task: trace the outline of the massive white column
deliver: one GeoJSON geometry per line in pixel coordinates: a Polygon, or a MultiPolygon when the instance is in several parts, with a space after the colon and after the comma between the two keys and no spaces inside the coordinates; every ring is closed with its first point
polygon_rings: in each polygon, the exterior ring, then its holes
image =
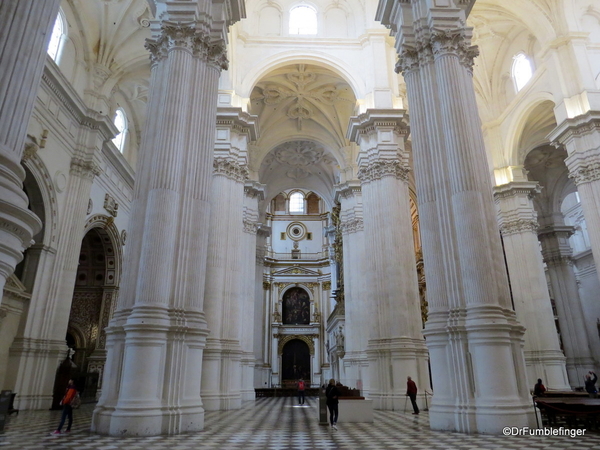
{"type": "Polygon", "coordinates": [[[403,147],[408,131],[403,110],[369,110],[364,114],[351,119],[348,133],[350,140],[360,145],[358,177],[361,181],[364,218],[365,250],[369,264],[361,270],[366,271],[368,292],[366,300],[369,305],[370,331],[367,349],[370,370],[369,395],[374,401],[374,407],[380,409],[400,409],[404,408],[407,376],[411,376],[423,393],[429,382],[427,359],[428,355],[421,329],[421,315],[408,186],[408,151],[403,147]]]}
{"type": "Polygon", "coordinates": [[[600,233],[600,111],[588,111],[587,113],[564,121],[550,134],[549,138],[554,142],[563,144],[569,155],[565,161],[570,172],[570,176],[576,183],[587,226],[591,246],[599,278],[600,278],[600,233]]]}
{"type": "Polygon", "coordinates": [[[218,82],[220,71],[227,66],[224,43],[224,26],[238,19],[241,11],[237,3],[226,9],[220,4],[194,2],[166,1],[157,4],[156,16],[162,20],[152,22],[152,38],[146,44],[153,57],[147,119],[141,146],[131,217],[130,242],[126,247],[123,279],[117,311],[107,330],[107,357],[103,390],[92,420],[92,431],[118,436],[173,434],[204,429],[204,410],[200,393],[203,351],[208,330],[204,314],[204,297],[210,209],[209,199],[213,177],[218,82]]]}
{"type": "MultiPolygon", "coordinates": [[[[465,27],[466,17],[455,0],[437,2],[434,8],[429,0],[414,0],[409,3],[381,0],[376,18],[392,28],[400,58],[396,69],[404,74],[411,115],[411,129],[426,278],[429,313],[424,333],[430,353],[434,394],[430,410],[430,424],[433,429],[488,433],[499,433],[504,426],[533,426],[535,422],[531,408],[522,347],[524,329],[517,321],[511,305],[490,178],[472,81],[472,63],[478,51],[470,45],[471,29],[465,27]]],[[[460,2],[468,8],[472,2],[460,2]]]]}
{"type": "Polygon", "coordinates": [[[345,379],[339,380],[346,386],[360,389],[363,395],[367,396],[369,391],[367,348],[371,322],[368,305],[369,301],[368,274],[358,262],[365,259],[365,238],[361,189],[359,180],[353,180],[336,186],[336,201],[340,203],[340,224],[342,235],[344,292],[345,300],[345,354],[343,361],[345,379]]]}
{"type": "Polygon", "coordinates": [[[566,366],[570,384],[574,387],[579,387],[583,385],[584,376],[590,371],[597,367],[592,355],[575,274],[573,270],[572,251],[568,238],[573,234],[573,227],[560,224],[550,224],[541,228],[537,233],[542,246],[542,254],[547,267],[551,287],[557,309],[562,341],[566,358],[566,366]]]}
{"type": "Polygon", "coordinates": [[[33,236],[41,229],[41,222],[28,208],[28,199],[22,188],[25,172],[20,163],[24,147],[27,129],[37,95],[42,72],[46,59],[46,50],[59,7],[60,0],[37,1],[33,0],[5,0],[0,3],[0,91],[0,292],[2,292],[6,279],[23,257],[22,252],[31,245],[33,236]]]}
{"type": "MultiPolygon", "coordinates": [[[[256,117],[247,114],[236,108],[227,108],[218,110],[212,192],[210,198],[211,210],[205,296],[205,310],[207,323],[210,331],[204,353],[201,393],[206,410],[224,410],[241,408],[242,395],[242,379],[248,376],[248,367],[242,367],[244,325],[247,320],[253,325],[253,306],[245,305],[249,299],[247,292],[254,284],[254,276],[248,281],[246,267],[248,259],[246,254],[244,200],[245,183],[248,177],[247,158],[248,140],[256,140],[256,117]]],[[[244,358],[244,366],[249,365],[247,353],[244,358]]],[[[252,349],[252,340],[250,335],[250,349],[252,349]]]]}
{"type": "MultiPolygon", "coordinates": [[[[257,280],[257,234],[260,226],[259,222],[258,203],[264,199],[264,192],[265,186],[254,181],[247,181],[244,187],[244,209],[242,247],[242,253],[240,259],[242,267],[242,276],[239,282],[242,290],[243,317],[242,324],[242,357],[241,361],[242,369],[242,378],[241,391],[242,401],[250,401],[255,399],[254,387],[264,387],[263,383],[255,385],[255,366],[262,363],[259,357],[262,353],[261,351],[255,352],[256,346],[254,340],[256,335],[255,328],[263,329],[259,324],[266,326],[261,306],[263,305],[262,272],[257,280]],[[257,296],[257,284],[260,288],[257,296]]],[[[259,344],[263,341],[259,339],[259,344]]]]}
{"type": "Polygon", "coordinates": [[[543,379],[545,386],[551,389],[569,389],[564,355],[560,346],[545,275],[542,257],[537,236],[538,222],[532,199],[539,191],[539,186],[536,182],[524,181],[516,181],[494,188],[495,201],[498,208],[498,218],[503,240],[514,306],[518,318],[526,328],[524,350],[527,373],[527,385],[532,388],[539,378],[543,379]]]}

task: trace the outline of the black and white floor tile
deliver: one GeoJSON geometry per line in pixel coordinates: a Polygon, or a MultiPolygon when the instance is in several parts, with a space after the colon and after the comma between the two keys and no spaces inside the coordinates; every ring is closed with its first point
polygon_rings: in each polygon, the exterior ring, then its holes
{"type": "Polygon", "coordinates": [[[284,450],[334,449],[367,450],[408,449],[415,450],[435,449],[480,450],[570,449],[585,450],[600,449],[600,433],[587,431],[584,437],[556,436],[552,437],[469,435],[429,430],[429,415],[425,412],[418,416],[396,411],[375,411],[375,423],[344,423],[342,410],[337,431],[318,423],[317,398],[307,398],[307,404],[303,406],[295,405],[295,398],[261,398],[243,405],[241,410],[209,412],[205,414],[205,429],[201,432],[184,435],[137,438],[121,438],[95,435],[89,431],[93,405],[84,405],[75,412],[75,420],[71,433],[54,436],[50,434],[56,427],[60,418],[60,411],[23,411],[17,416],[10,417],[0,438],[0,449],[37,450],[47,449],[110,450],[189,450],[193,449],[236,450],[284,450]]]}

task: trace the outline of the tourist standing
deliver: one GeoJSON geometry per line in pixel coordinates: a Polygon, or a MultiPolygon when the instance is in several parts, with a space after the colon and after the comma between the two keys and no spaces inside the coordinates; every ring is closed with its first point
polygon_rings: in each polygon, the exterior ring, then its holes
{"type": "Polygon", "coordinates": [[[420,411],[416,402],[417,391],[418,393],[417,387],[415,383],[409,375],[407,378],[407,391],[406,395],[410,398],[413,408],[414,411],[413,414],[418,415],[420,411]]]}
{"type": "Polygon", "coordinates": [[[75,398],[77,397],[78,393],[75,386],[74,380],[70,379],[64,396],[60,403],[63,407],[61,419],[58,428],[51,434],[57,435],[62,433],[61,430],[67,418],[68,420],[67,428],[65,432],[68,433],[70,432],[73,420],[73,407],[72,405],[75,398]]]}
{"type": "Polygon", "coordinates": [[[340,394],[339,390],[335,384],[335,380],[333,378],[329,380],[329,384],[326,389],[327,406],[329,410],[330,414],[330,422],[332,429],[337,430],[338,410],[339,398],[340,394]]]}

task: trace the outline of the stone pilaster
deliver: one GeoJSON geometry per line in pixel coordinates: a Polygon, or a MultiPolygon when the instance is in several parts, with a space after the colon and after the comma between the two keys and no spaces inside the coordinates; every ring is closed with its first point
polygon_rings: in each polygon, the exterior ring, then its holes
{"type": "MultiPolygon", "coordinates": [[[[571,119],[567,119],[558,126],[549,136],[552,141],[564,146],[569,155],[565,161],[570,173],[570,177],[574,180],[577,187],[588,230],[594,261],[600,261],[600,134],[600,111],[590,111],[585,114],[571,119]]],[[[600,279],[600,270],[596,271],[600,279]]]]}
{"type": "MultiPolygon", "coordinates": [[[[256,260],[257,254],[257,233],[260,225],[258,221],[259,216],[258,209],[258,203],[264,199],[265,186],[254,181],[247,181],[244,187],[244,211],[242,244],[240,261],[242,266],[242,276],[240,282],[242,289],[243,314],[242,327],[242,384],[241,388],[242,401],[251,401],[255,399],[255,366],[259,360],[256,356],[262,354],[260,348],[262,340],[260,339],[255,343],[255,329],[262,330],[263,324],[263,315],[262,302],[255,299],[262,299],[262,280],[257,280],[256,260]],[[257,296],[255,288],[257,284],[261,286],[260,291],[261,295],[257,296]]],[[[256,387],[265,387],[260,384],[256,387]]],[[[259,277],[262,279],[262,272],[259,277]]]]}
{"type": "Polygon", "coordinates": [[[22,188],[25,172],[20,163],[26,137],[27,129],[37,94],[42,72],[46,59],[46,50],[59,7],[60,0],[50,0],[42,2],[31,0],[8,0],[0,3],[0,26],[4,30],[12,30],[0,34],[0,126],[0,293],[3,288],[7,278],[21,260],[23,251],[32,244],[32,238],[41,229],[41,222],[28,208],[28,199],[22,188]],[[26,30],[26,32],[15,32],[15,30],[26,30]]]}
{"type": "Polygon", "coordinates": [[[532,199],[539,191],[539,186],[536,182],[520,181],[494,187],[495,202],[498,208],[498,219],[503,239],[515,311],[519,320],[526,328],[524,348],[528,386],[532,386],[541,378],[549,389],[570,389],[566,372],[565,359],[561,349],[554,321],[554,316],[547,286],[542,257],[537,236],[538,222],[532,199]]]}
{"type": "Polygon", "coordinates": [[[538,232],[539,239],[542,245],[542,254],[547,267],[548,275],[557,310],[561,338],[566,358],[566,367],[570,383],[574,387],[581,386],[585,375],[598,365],[592,356],[584,317],[575,274],[573,270],[572,252],[568,238],[573,234],[573,227],[562,225],[554,225],[542,228],[538,232]]]}
{"type": "Polygon", "coordinates": [[[411,376],[420,388],[420,394],[429,386],[429,375],[425,342],[421,333],[421,314],[409,198],[408,175],[408,152],[404,147],[408,131],[403,110],[369,110],[364,114],[351,119],[348,133],[350,140],[360,145],[358,178],[361,182],[366,257],[369,262],[363,269],[367,274],[369,317],[373,320],[369,327],[370,332],[367,349],[370,370],[369,395],[374,401],[374,408],[396,410],[404,407],[407,376],[411,376]]]}
{"type": "Polygon", "coordinates": [[[254,264],[255,258],[249,259],[245,252],[245,230],[252,231],[254,221],[244,213],[244,186],[248,177],[247,158],[248,141],[256,139],[255,118],[236,108],[218,109],[213,182],[211,197],[211,211],[205,295],[205,313],[210,332],[204,354],[203,369],[203,380],[201,393],[206,410],[224,410],[240,408],[242,399],[242,383],[249,375],[253,376],[253,363],[248,362],[249,356],[243,353],[243,343],[246,351],[252,350],[252,339],[246,344],[243,339],[245,326],[253,326],[253,310],[246,304],[249,299],[246,291],[253,283],[254,277],[248,283],[245,264],[254,264]]]}
{"type": "MultiPolygon", "coordinates": [[[[70,166],[70,174],[65,192],[65,203],[57,234],[61,236],[57,243],[56,254],[50,254],[38,268],[38,273],[47,275],[40,277],[40,289],[34,289],[24,328],[11,347],[9,375],[13,389],[19,393],[19,408],[26,409],[50,408],[56,367],[64,357],[66,350],[65,336],[68,325],[81,245],[85,230],[84,225],[93,179],[102,172],[98,165],[88,156],[79,155],[72,158],[70,166]]],[[[103,142],[103,138],[98,139],[97,128],[91,119],[89,125],[82,135],[95,142],[103,142]]],[[[90,149],[90,153],[94,153],[95,149],[90,149]]]]}
{"type": "Polygon", "coordinates": [[[209,3],[166,1],[157,4],[156,16],[163,20],[151,22],[152,38],[147,41],[152,63],[147,123],[142,140],[132,209],[119,304],[107,330],[107,356],[102,395],[93,414],[92,431],[113,435],[150,435],[173,434],[202,430],[204,425],[204,410],[200,393],[203,353],[208,330],[204,313],[204,298],[209,229],[211,184],[213,180],[213,152],[216,128],[218,80],[222,69],[227,67],[222,24],[237,21],[238,8],[226,9],[209,3]]]}
{"type": "Polygon", "coordinates": [[[344,282],[345,322],[345,355],[343,360],[345,379],[340,380],[344,385],[361,389],[362,395],[368,395],[369,383],[368,361],[366,352],[369,335],[368,331],[371,325],[368,310],[368,275],[357,261],[363,261],[365,257],[365,238],[361,189],[359,180],[354,180],[336,186],[336,201],[340,203],[340,224],[342,233],[344,282]]]}
{"type": "Polygon", "coordinates": [[[418,0],[399,4],[386,0],[381,0],[376,18],[392,29],[400,59],[396,69],[404,75],[411,112],[411,129],[419,214],[423,225],[421,230],[429,309],[428,319],[424,332],[429,350],[434,391],[430,412],[431,428],[464,432],[499,433],[504,425],[534,426],[534,418],[531,408],[522,347],[524,329],[517,321],[511,304],[486,156],[472,81],[472,65],[478,50],[470,45],[471,29],[465,26],[465,12],[460,7],[470,8],[473,2],[436,2],[435,9],[428,0],[418,0]]]}

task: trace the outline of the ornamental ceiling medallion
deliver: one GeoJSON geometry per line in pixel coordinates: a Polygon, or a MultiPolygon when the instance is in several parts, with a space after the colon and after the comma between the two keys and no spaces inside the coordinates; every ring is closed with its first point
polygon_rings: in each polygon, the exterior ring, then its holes
{"type": "Polygon", "coordinates": [[[275,148],[265,159],[263,163],[267,166],[277,163],[284,166],[286,175],[288,177],[295,180],[300,180],[309,176],[312,170],[319,165],[326,165],[330,166],[335,165],[335,160],[330,156],[326,154],[324,149],[311,141],[291,141],[283,144],[275,148]]]}
{"type": "Polygon", "coordinates": [[[300,64],[295,72],[289,72],[285,74],[286,83],[276,83],[272,82],[264,86],[259,88],[262,94],[254,98],[263,101],[265,105],[277,105],[286,100],[291,100],[291,105],[290,103],[285,112],[286,116],[293,120],[297,120],[297,127],[298,131],[302,131],[302,124],[303,120],[313,119],[317,110],[321,109],[321,105],[334,106],[337,101],[349,101],[339,96],[340,92],[335,84],[318,85],[319,74],[307,71],[306,65],[300,64]]]}

